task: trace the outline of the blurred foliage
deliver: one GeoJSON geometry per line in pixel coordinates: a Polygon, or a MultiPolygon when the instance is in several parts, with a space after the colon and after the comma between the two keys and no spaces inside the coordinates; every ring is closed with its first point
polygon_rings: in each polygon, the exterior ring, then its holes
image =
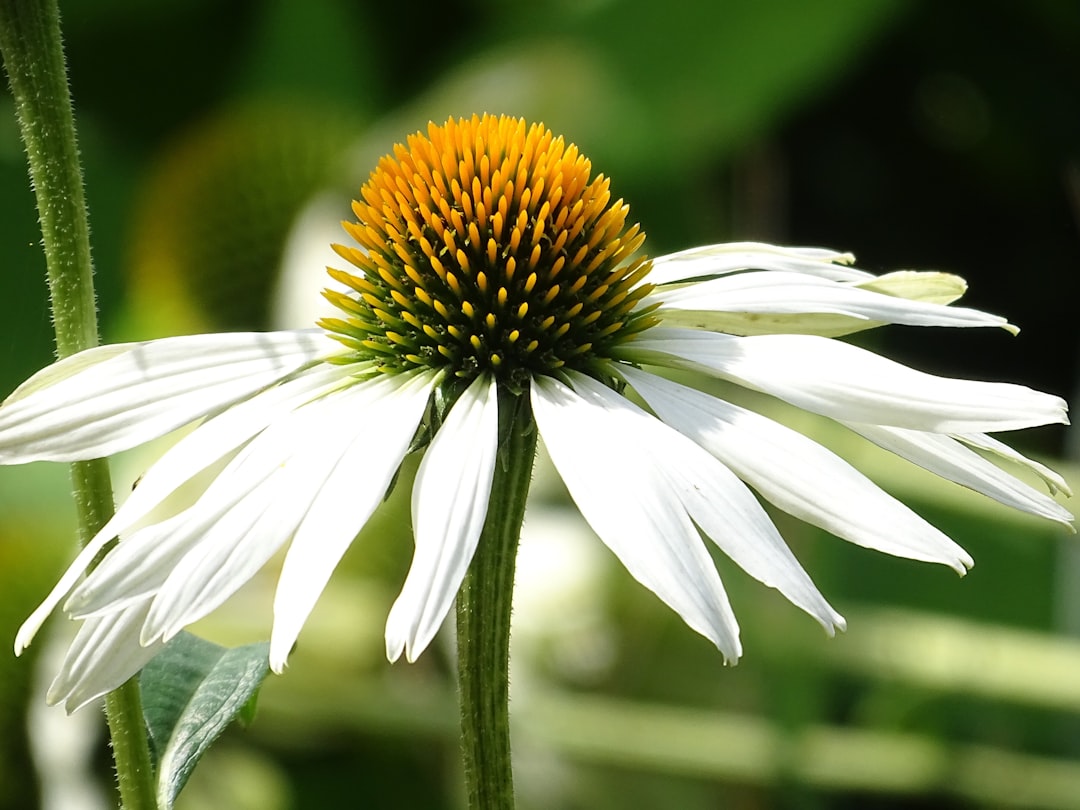
{"type": "MultiPolygon", "coordinates": [[[[138,326],[154,335],[182,323],[184,328],[269,329],[269,309],[274,279],[281,265],[284,240],[299,209],[317,192],[334,183],[341,172],[341,155],[357,124],[315,107],[303,113],[301,104],[278,104],[227,111],[180,137],[149,176],[135,206],[130,294],[139,301],[166,302],[172,313],[153,312],[138,326]]],[[[341,211],[347,211],[344,194],[341,211]]]]}
{"type": "MultiPolygon", "coordinates": [[[[865,337],[901,360],[956,376],[1011,379],[1063,394],[1075,384],[1077,337],[1073,309],[1080,214],[1080,4],[1059,0],[1012,3],[1001,0],[762,0],[541,0],[526,5],[484,0],[353,2],[344,0],[162,0],[61,0],[85,168],[105,337],[113,341],[208,329],[264,328],[295,218],[317,194],[346,205],[379,156],[427,121],[486,110],[538,117],[579,145],[643,222],[652,254],[729,238],[850,248],[873,270],[916,267],[955,271],[971,280],[970,304],[1004,314],[1024,328],[1023,336],[893,328],[865,337]]],[[[1075,600],[1076,552],[1054,529],[1013,516],[841,437],[844,453],[968,548],[979,563],[962,582],[948,571],[872,555],[777,515],[783,534],[852,629],[831,642],[781,598],[718,558],[743,628],[746,658],[737,668],[723,668],[717,654],[601,552],[582,581],[597,597],[574,616],[551,609],[550,634],[522,634],[514,683],[522,808],[780,808],[1072,807],[1080,793],[1080,701],[1074,688],[1080,609],[1075,600]]],[[[285,677],[269,679],[253,727],[229,730],[177,804],[181,809],[345,806],[454,808],[459,801],[449,651],[436,645],[416,665],[389,667],[381,655],[381,629],[410,556],[407,472],[386,509],[358,540],[307,626],[285,677]]],[[[10,101],[0,97],[0,324],[0,394],[51,360],[51,338],[36,220],[10,101]]],[[[61,468],[0,469],[0,637],[9,639],[68,557],[71,520],[61,468]]],[[[37,808],[24,727],[35,661],[0,658],[0,810],[37,808]]],[[[250,642],[266,630],[273,570],[204,628],[226,643],[250,642]]],[[[1028,448],[1059,455],[1065,433],[1049,429],[1019,439],[1028,448]]],[[[536,509],[567,510],[566,495],[540,475],[536,509]]]]}

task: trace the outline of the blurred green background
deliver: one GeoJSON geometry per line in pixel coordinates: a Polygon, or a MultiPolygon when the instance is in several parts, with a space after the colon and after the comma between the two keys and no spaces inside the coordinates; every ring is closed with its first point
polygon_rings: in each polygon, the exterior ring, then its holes
{"type": "MultiPolygon", "coordinates": [[[[283,283],[318,289],[325,243],[378,156],[428,121],[490,110],[541,119],[587,153],[648,232],[651,255],[716,241],[756,239],[852,250],[866,269],[924,268],[958,272],[971,282],[969,304],[1008,316],[1023,335],[893,327],[861,338],[893,356],[937,373],[1020,382],[1068,396],[1075,384],[1078,338],[1074,303],[1080,248],[1080,6],[1071,0],[923,0],[582,0],[395,2],[332,0],[60,0],[89,199],[104,338],[115,341],[205,330],[307,325],[283,283]]],[[[1072,538],[914,470],[815,420],[799,425],[843,453],[959,541],[978,561],[969,576],[864,552],[778,515],[782,532],[851,628],[833,641],[783,599],[718,559],[743,628],[745,659],[734,669],[619,567],[575,516],[560,485],[540,470],[522,558],[513,691],[521,808],[1080,808],[1080,555],[1072,538]]],[[[205,761],[181,802],[183,808],[460,807],[450,648],[438,643],[415,665],[385,663],[381,627],[411,557],[406,488],[401,488],[352,550],[301,638],[286,675],[269,679],[253,726],[231,730],[205,761]]],[[[50,641],[42,637],[24,661],[0,655],[0,810],[110,807],[108,753],[92,708],[69,720],[40,706],[50,641]],[[30,744],[43,746],[61,761],[36,773],[30,744]]],[[[0,395],[53,358],[40,238],[10,98],[0,98],[0,395]]],[[[9,640],[72,554],[73,515],[61,466],[0,469],[0,638],[9,640]]],[[[200,629],[229,644],[264,637],[269,620],[272,570],[200,629]]],[[[1046,429],[1014,437],[1020,449],[1052,459],[1078,487],[1066,430],[1046,429]]],[[[128,488],[153,455],[135,453],[116,462],[118,491],[128,488]]]]}

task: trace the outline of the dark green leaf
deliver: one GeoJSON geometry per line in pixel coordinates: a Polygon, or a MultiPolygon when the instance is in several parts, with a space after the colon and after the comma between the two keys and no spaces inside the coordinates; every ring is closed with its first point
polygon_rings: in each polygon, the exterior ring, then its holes
{"type": "Polygon", "coordinates": [[[256,693],[268,672],[268,644],[262,643],[229,649],[209,642],[187,633],[180,633],[144,669],[140,677],[144,712],[158,775],[158,804],[164,810],[170,810],[201,756],[232,721],[240,715],[245,723],[253,717],[256,693]]]}

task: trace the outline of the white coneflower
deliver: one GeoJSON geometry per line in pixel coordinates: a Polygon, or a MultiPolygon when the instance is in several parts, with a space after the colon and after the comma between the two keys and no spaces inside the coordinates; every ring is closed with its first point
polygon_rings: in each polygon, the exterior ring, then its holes
{"type": "Polygon", "coordinates": [[[841,422],[901,456],[1018,509],[1068,524],[1072,517],[1057,503],[989,463],[971,447],[1027,465],[1056,489],[1066,489],[1061,478],[988,437],[984,433],[1067,421],[1064,400],[1020,386],[932,377],[829,337],[881,324],[1011,327],[995,315],[944,305],[957,294],[904,293],[939,277],[897,274],[879,278],[850,267],[851,256],[825,250],[748,244],[710,246],[656,259],[634,258],[645,238],[575,146],[523,120],[487,116],[432,125],[383,159],[362,189],[347,231],[359,245],[337,250],[354,268],[329,273],[351,291],[326,293],[342,313],[307,331],[203,335],[95,348],[59,362],[32,377],[0,406],[0,462],[67,461],[107,456],[198,421],[147,473],[111,521],[94,537],[18,634],[15,651],[24,650],[47,615],[67,596],[64,611],[84,622],[49,696],[74,708],[116,686],[138,670],[168,638],[220,605],[286,544],[275,601],[269,662],[278,671],[338,561],[390,488],[406,453],[424,449],[411,498],[416,555],[386,626],[387,655],[414,660],[432,640],[454,599],[481,535],[499,455],[500,391],[523,397],[556,466],[585,519],[633,575],[732,660],[741,654],[738,626],[702,536],[714,542],[741,567],[812,615],[830,632],[843,623],[792,555],[749,487],[785,511],[859,545],[964,571],[972,561],[961,548],[831,452],[772,420],[648,371],[655,367],[690,369],[763,392],[841,422]],[[155,507],[193,476],[225,458],[228,462],[193,506],[164,520],[144,523],[155,507]],[[95,556],[116,536],[124,536],[84,581],[78,581],[95,556]],[[651,413],[624,396],[627,385],[641,396],[651,413]]]}

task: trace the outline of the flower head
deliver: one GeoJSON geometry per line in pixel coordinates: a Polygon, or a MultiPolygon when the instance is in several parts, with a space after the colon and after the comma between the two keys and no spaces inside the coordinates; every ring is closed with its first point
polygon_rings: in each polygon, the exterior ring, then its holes
{"type": "Polygon", "coordinates": [[[964,291],[961,280],[942,274],[896,273],[878,277],[854,268],[849,254],[748,243],[703,247],[649,261],[637,254],[645,237],[573,145],[519,119],[486,116],[429,126],[380,162],[353,207],[358,221],[344,226],[358,245],[336,248],[353,269],[329,271],[349,292],[326,292],[341,313],[313,330],[193,336],[97,348],[59,362],[32,377],[0,406],[0,464],[83,459],[112,454],[188,424],[198,423],[151,467],[111,521],[93,538],[17,636],[20,652],[57,604],[83,623],[49,697],[75,708],[125,680],[181,629],[218,607],[276,553],[287,546],[275,597],[270,663],[278,672],[333,569],[379,504],[408,452],[424,450],[411,498],[416,552],[386,625],[387,656],[414,659],[427,647],[451,605],[481,535],[496,462],[500,387],[528,397],[536,427],[581,514],[627,569],[732,661],[741,655],[738,625],[702,536],[832,631],[844,624],[791,553],[749,487],[779,508],[856,544],[965,571],[972,559],[951,540],[821,445],[771,419],[659,375],[654,369],[686,369],[762,392],[839,422],[898,455],[1015,508],[1070,526],[1073,517],[1055,501],[988,462],[985,453],[1028,468],[1054,489],[1067,490],[1063,479],[985,434],[1067,420],[1064,400],[1020,386],[932,377],[832,338],[883,324],[1011,327],[1002,318],[950,305],[964,291]],[[149,517],[176,488],[219,461],[225,465],[192,506],[166,518],[149,517]],[[81,583],[91,560],[117,535],[123,538],[81,583]]]}
{"type": "Polygon", "coordinates": [[[380,162],[353,207],[359,222],[344,225],[360,247],[338,247],[340,255],[361,270],[359,275],[330,268],[330,275],[356,293],[352,296],[329,291],[328,296],[346,315],[320,324],[354,353],[346,360],[376,363],[381,371],[443,370],[467,382],[485,373],[505,385],[523,388],[533,376],[568,368],[586,370],[636,333],[658,322],[641,303],[653,288],[642,282],[650,267],[644,258],[630,260],[645,239],[637,225],[627,226],[628,205],[611,199],[608,181],[601,176],[591,180],[590,162],[546,128],[517,119],[485,117],[430,127],[428,138],[418,133],[380,162]]]}

